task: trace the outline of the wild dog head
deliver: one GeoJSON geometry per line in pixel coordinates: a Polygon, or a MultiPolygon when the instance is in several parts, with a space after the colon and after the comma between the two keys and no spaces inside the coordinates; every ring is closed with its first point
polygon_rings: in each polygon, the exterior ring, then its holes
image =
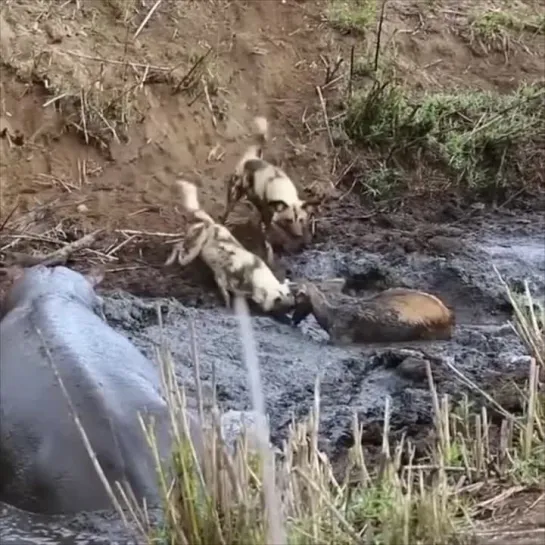
{"type": "Polygon", "coordinates": [[[269,208],[271,212],[271,222],[279,227],[294,237],[298,238],[302,238],[305,243],[309,243],[312,237],[310,226],[310,222],[315,215],[317,210],[316,204],[309,201],[300,200],[290,205],[283,201],[272,201],[268,203],[269,208]]]}
{"type": "Polygon", "coordinates": [[[268,312],[279,313],[283,313],[291,311],[295,305],[294,297],[290,288],[289,281],[279,282],[270,271],[261,270],[254,277],[255,281],[260,276],[259,286],[257,289],[260,293],[256,297],[263,309],[268,312]]]}

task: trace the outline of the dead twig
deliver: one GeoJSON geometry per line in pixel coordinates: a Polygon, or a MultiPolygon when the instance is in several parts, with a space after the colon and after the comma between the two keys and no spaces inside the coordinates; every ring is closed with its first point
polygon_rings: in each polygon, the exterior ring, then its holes
{"type": "Polygon", "coordinates": [[[333,64],[330,59],[320,54],[320,58],[325,66],[326,72],[324,86],[328,85],[335,77],[339,69],[343,62],[343,58],[339,55],[333,64]]]}
{"type": "Polygon", "coordinates": [[[0,233],[4,229],[8,222],[11,218],[17,209],[19,205],[19,204],[17,201],[16,203],[12,209],[8,214],[1,224],[0,227],[0,233]]]}
{"type": "Polygon", "coordinates": [[[175,238],[180,237],[180,233],[155,232],[126,229],[115,230],[114,232],[126,235],[136,235],[149,236],[170,237],[175,238]]]}
{"type": "Polygon", "coordinates": [[[208,85],[206,80],[203,76],[202,80],[203,88],[207,104],[212,117],[212,121],[215,128],[217,128],[217,120],[215,115],[213,106],[208,89],[208,85]]]}
{"type": "Polygon", "coordinates": [[[153,14],[157,9],[158,8],[162,1],[163,0],[157,0],[154,5],[153,5],[140,25],[136,31],[133,37],[133,40],[137,40],[136,39],[153,14]]]}
{"type": "Polygon", "coordinates": [[[335,146],[330,126],[329,119],[327,112],[326,104],[320,86],[317,86],[316,89],[319,97],[322,110],[325,122],[329,140],[332,149],[335,149],[335,146]]]}
{"type": "Polygon", "coordinates": [[[375,51],[374,66],[374,72],[377,72],[380,52],[380,50],[382,33],[384,17],[387,0],[383,0],[381,8],[380,16],[378,24],[377,34],[377,38],[375,51]]]}
{"type": "Polygon", "coordinates": [[[176,86],[172,92],[172,94],[178,93],[182,87],[191,77],[196,70],[206,59],[213,50],[211,46],[202,56],[197,59],[197,60],[191,67],[181,80],[176,86]]]}
{"type": "Polygon", "coordinates": [[[108,64],[125,66],[127,64],[133,67],[141,68],[155,71],[160,72],[169,72],[173,69],[171,67],[159,66],[124,60],[111,59],[95,56],[87,55],[79,53],[69,50],[63,50],[63,52],[71,56],[108,64]]]}
{"type": "Polygon", "coordinates": [[[48,254],[32,256],[26,254],[14,253],[10,254],[15,262],[11,265],[17,265],[25,267],[29,267],[37,265],[52,266],[65,264],[71,254],[83,249],[87,248],[94,243],[96,239],[103,229],[98,229],[69,244],[48,254]]]}
{"type": "Polygon", "coordinates": [[[354,64],[355,60],[355,45],[352,45],[350,55],[350,64],[349,75],[348,94],[348,98],[351,99],[352,98],[353,90],[354,64]]]}
{"type": "Polygon", "coordinates": [[[136,235],[130,235],[123,241],[115,246],[106,253],[107,256],[112,256],[115,254],[122,248],[128,244],[132,241],[138,236],[136,235]]]}

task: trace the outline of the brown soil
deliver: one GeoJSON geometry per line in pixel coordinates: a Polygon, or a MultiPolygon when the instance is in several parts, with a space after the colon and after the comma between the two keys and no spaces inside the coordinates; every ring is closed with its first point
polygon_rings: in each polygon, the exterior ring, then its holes
{"type": "MultiPolygon", "coordinates": [[[[162,3],[135,39],[134,35],[154,2],[123,2],[119,0],[40,3],[23,0],[5,5],[0,12],[0,51],[2,63],[0,82],[1,217],[5,219],[18,204],[2,234],[2,248],[17,252],[50,251],[99,226],[107,230],[93,249],[80,252],[77,267],[86,268],[97,261],[107,266],[106,287],[122,287],[141,295],[202,296],[202,267],[196,265],[185,271],[161,269],[174,238],[151,233],[183,233],[183,223],[171,184],[180,175],[199,183],[203,204],[211,214],[220,214],[225,199],[224,179],[247,142],[250,119],[256,114],[268,115],[274,137],[267,156],[288,170],[304,189],[343,198],[329,203],[319,224],[319,239],[355,232],[361,234],[369,211],[362,210],[358,200],[339,185],[344,168],[330,147],[315,86],[324,84],[325,70],[321,55],[333,61],[339,54],[345,59],[341,73],[345,73],[353,43],[359,56],[373,49],[375,32],[348,35],[334,30],[326,16],[328,3],[322,0],[209,0],[162,3]],[[213,52],[190,73],[191,66],[211,47],[213,52]],[[123,228],[143,232],[122,234],[123,228]],[[25,238],[13,239],[25,229],[25,238]]],[[[465,87],[509,90],[522,81],[533,81],[542,76],[542,36],[528,33],[485,42],[469,30],[468,19],[472,9],[458,2],[431,0],[427,2],[390,2],[386,15],[385,34],[391,63],[407,84],[417,88],[465,87]]],[[[346,78],[322,90],[331,112],[346,83],[346,78]]],[[[256,216],[249,206],[240,204],[231,221],[240,223],[256,216]]],[[[250,246],[254,243],[251,230],[240,224],[236,231],[250,246]]]]}
{"type": "Polygon", "coordinates": [[[477,530],[477,545],[537,545],[542,544],[545,538],[545,494],[542,489],[531,492],[526,492],[515,494],[509,498],[502,499],[496,503],[492,502],[490,507],[492,521],[488,520],[482,524],[483,528],[477,530]]]}

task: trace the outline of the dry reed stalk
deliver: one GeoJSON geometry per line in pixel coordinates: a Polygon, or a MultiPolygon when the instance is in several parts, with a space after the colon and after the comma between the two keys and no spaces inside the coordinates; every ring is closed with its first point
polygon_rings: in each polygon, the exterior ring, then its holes
{"type": "Polygon", "coordinates": [[[287,545],[287,538],[281,509],[276,487],[274,459],[274,454],[270,447],[269,427],[265,411],[265,401],[261,383],[256,344],[252,331],[250,317],[246,302],[240,297],[236,297],[234,303],[234,309],[239,321],[241,339],[244,358],[248,371],[249,384],[254,410],[261,421],[256,429],[263,465],[263,482],[268,519],[267,532],[267,543],[282,545],[287,545]]]}

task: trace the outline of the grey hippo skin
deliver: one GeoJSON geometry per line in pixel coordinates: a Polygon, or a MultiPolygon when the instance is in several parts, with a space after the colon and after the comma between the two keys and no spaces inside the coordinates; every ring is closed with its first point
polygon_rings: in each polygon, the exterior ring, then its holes
{"type": "Polygon", "coordinates": [[[0,311],[0,500],[28,511],[51,514],[110,509],[111,503],[89,457],[36,329],[40,330],[105,474],[110,482],[128,482],[138,499],[145,497],[152,503],[157,499],[155,468],[138,419],[138,412],[154,415],[160,451],[163,456],[169,453],[170,441],[167,408],[162,396],[158,369],[128,339],[114,331],[102,318],[102,301],[93,288],[102,279],[92,275],[84,276],[68,268],[36,266],[18,273],[0,311]]]}

